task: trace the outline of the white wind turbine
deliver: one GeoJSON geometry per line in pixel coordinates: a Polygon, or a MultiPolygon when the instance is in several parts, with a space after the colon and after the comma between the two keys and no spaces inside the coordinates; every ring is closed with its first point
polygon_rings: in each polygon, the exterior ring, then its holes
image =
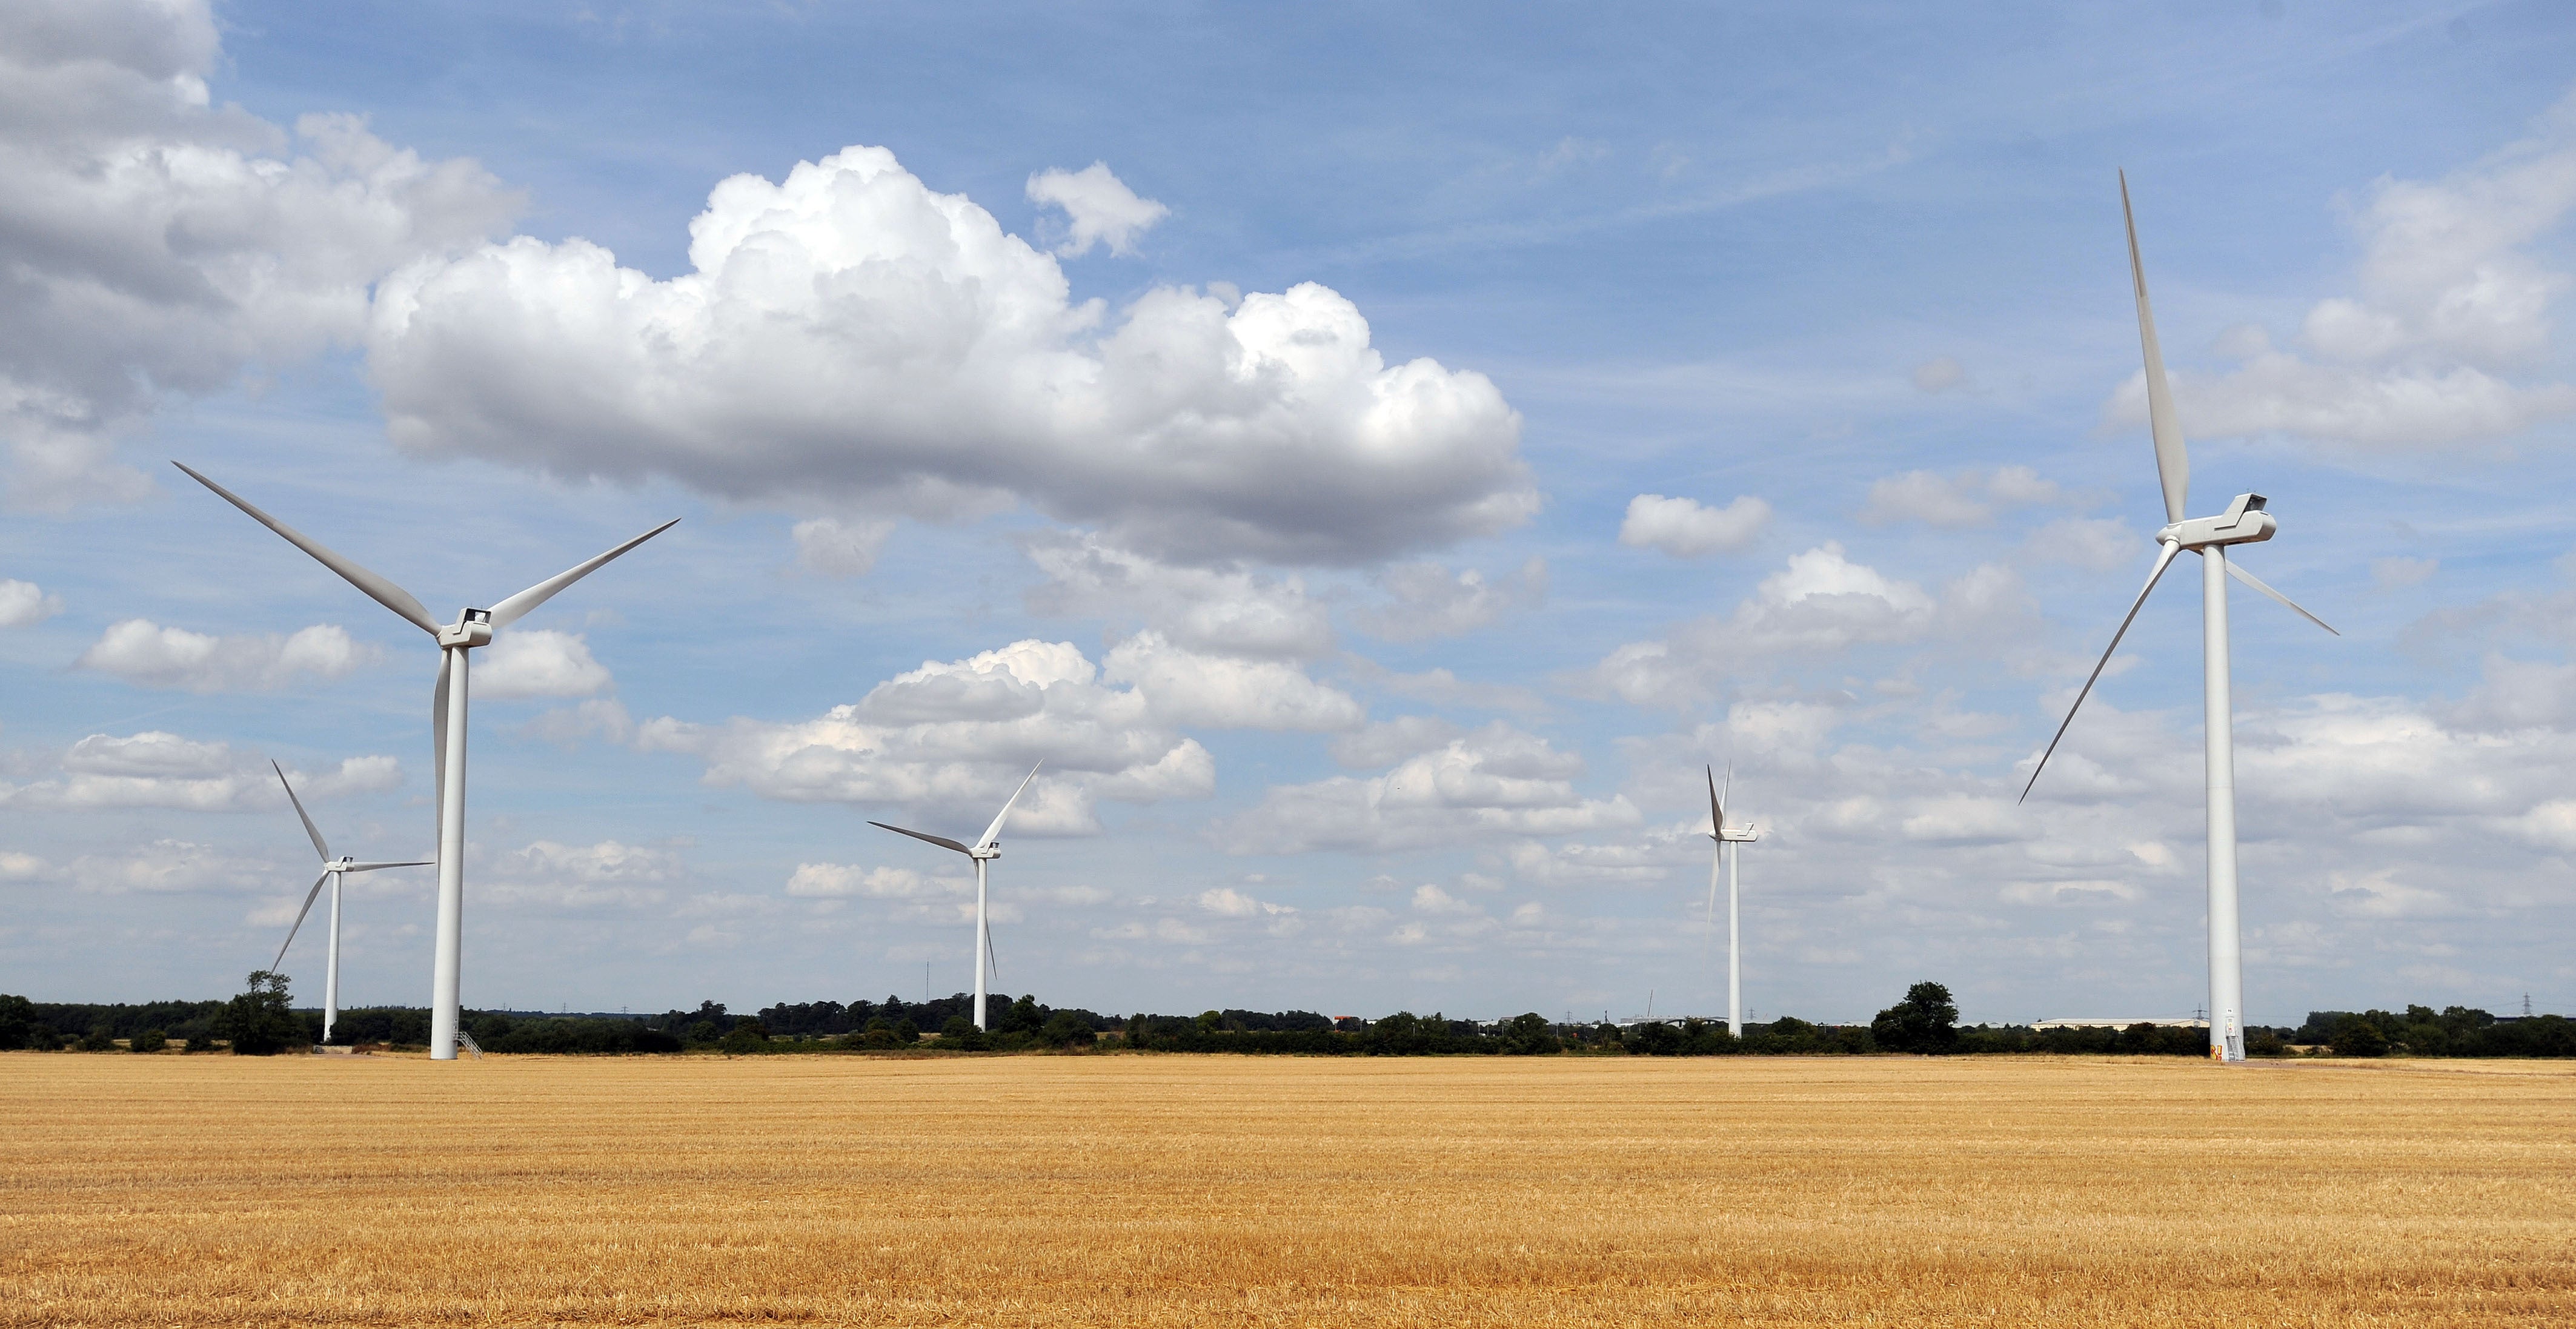
{"type": "Polygon", "coordinates": [[[2243,1060],[2243,1018],[2226,577],[2231,575],[2332,633],[2334,629],[2226,557],[2225,546],[2269,541],[2278,529],[2262,494],[2241,494],[2218,516],[2186,520],[2189,467],[2156,335],[2123,172],[2121,190],[2138,316],[2153,444],[2169,524],[2157,533],[2159,548],[2146,581],[2025,785],[2024,800],[2147,598],[2178,553],[2188,550],[2203,557],[2205,737],[2210,1056],[2224,1062],[2243,1060]]]}
{"type": "MultiPolygon", "coordinates": [[[[1720,790],[1712,768],[1707,768],[1712,814],[1712,838],[1716,843],[1716,855],[1713,859],[1708,906],[1709,922],[1714,925],[1716,897],[1721,868],[1725,872],[1727,891],[1729,952],[1728,965],[1728,1026],[1730,1035],[1741,1037],[1740,934],[1740,845],[1758,841],[1759,829],[1750,825],[1729,827],[1725,822],[1720,790]]],[[[1726,788],[1731,793],[1731,767],[1726,788]]]]}
{"type": "Polygon", "coordinates": [[[323,863],[323,872],[309,892],[270,969],[276,971],[324,885],[329,884],[331,901],[324,997],[324,1043],[328,1043],[336,1021],[341,931],[342,875],[398,867],[430,865],[430,861],[385,862],[359,862],[346,855],[335,858],[276,761],[271,762],[323,863]]]}
{"type": "Polygon", "coordinates": [[[874,821],[869,824],[965,854],[973,861],[976,875],[976,948],[974,1022],[978,1030],[987,1029],[987,976],[991,966],[991,943],[987,913],[987,864],[999,856],[999,833],[1017,800],[1040,768],[1035,765],[979,839],[972,846],[947,838],[874,821]]]}
{"type": "Polygon", "coordinates": [[[195,470],[174,461],[174,465],[407,621],[433,635],[443,652],[432,707],[439,832],[437,856],[439,891],[433,981],[430,1057],[437,1060],[454,1060],[459,1019],[465,776],[470,650],[487,645],[498,632],[590,572],[678,522],[672,520],[485,609],[463,608],[453,624],[440,626],[416,598],[397,585],[290,528],[195,470]]]}

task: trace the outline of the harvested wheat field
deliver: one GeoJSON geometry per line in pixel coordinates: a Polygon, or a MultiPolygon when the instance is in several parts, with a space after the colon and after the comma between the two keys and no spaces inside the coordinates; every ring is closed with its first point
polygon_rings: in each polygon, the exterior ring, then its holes
{"type": "Polygon", "coordinates": [[[800,1322],[903,1325],[1967,1324],[2138,1325],[2565,1324],[2576,1321],[2576,1074],[2565,1065],[2285,1064],[2226,1069],[2179,1061],[1840,1058],[1327,1060],[1128,1056],[913,1059],[838,1057],[424,1060],[0,1055],[0,1325],[305,1325],[800,1322]]]}

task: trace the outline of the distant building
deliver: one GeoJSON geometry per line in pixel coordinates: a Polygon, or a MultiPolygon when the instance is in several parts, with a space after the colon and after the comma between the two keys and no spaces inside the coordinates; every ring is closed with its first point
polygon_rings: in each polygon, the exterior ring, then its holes
{"type": "Polygon", "coordinates": [[[2140,1024],[2156,1027],[2208,1029],[2209,1021],[2204,1018],[2066,1018],[2036,1021],[2030,1026],[2033,1030],[2099,1028],[2123,1029],[2140,1024]]]}

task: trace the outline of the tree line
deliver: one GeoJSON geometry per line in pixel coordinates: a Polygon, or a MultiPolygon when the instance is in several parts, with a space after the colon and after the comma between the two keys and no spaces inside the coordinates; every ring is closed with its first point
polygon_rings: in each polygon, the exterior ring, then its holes
{"type": "MultiPolygon", "coordinates": [[[[1360,1056],[1593,1054],[1600,1055],[2110,1054],[2204,1056],[2206,1030],[2138,1024],[2123,1028],[1962,1027],[1948,988],[1923,981],[1867,1024],[1818,1024],[1791,1017],[1745,1025],[1740,1038],[1712,1020],[1577,1023],[1550,1021],[1534,1012],[1490,1023],[1405,1012],[1366,1021],[1302,1011],[1207,1010],[1192,1017],[1141,1013],[1121,1017],[1043,1004],[1030,995],[991,994],[991,1030],[975,1029],[967,992],[921,1001],[780,1003],[741,1015],[714,1001],[652,1015],[616,1016],[465,1011],[464,1028],[485,1052],[618,1055],[707,1051],[741,1055],[852,1051],[1022,1052],[1115,1046],[1138,1051],[1360,1056]]],[[[227,1000],[107,1004],[43,1003],[0,994],[0,1049],[159,1052],[176,1040],[190,1053],[228,1049],[248,1056],[303,1048],[322,1041],[320,1012],[293,1007],[285,975],[255,972],[245,992],[227,1000]]],[[[2554,1015],[2516,1019],[2466,1007],[2408,1007],[2403,1011],[2311,1012],[2302,1026],[2248,1029],[2249,1054],[2282,1057],[2301,1047],[2345,1057],[2576,1057],[2576,1022],[2554,1015]]],[[[429,1012],[421,1007],[342,1010],[332,1031],[334,1043],[419,1048],[429,1041],[429,1012]]]]}

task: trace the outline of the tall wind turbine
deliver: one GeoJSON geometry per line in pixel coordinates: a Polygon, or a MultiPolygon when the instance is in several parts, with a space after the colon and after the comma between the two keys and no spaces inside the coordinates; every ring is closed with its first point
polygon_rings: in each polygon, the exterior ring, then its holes
{"type": "Polygon", "coordinates": [[[990,966],[991,939],[987,917],[987,864],[999,856],[999,834],[1013,806],[1036,774],[1041,763],[1030,771],[982,835],[972,846],[947,838],[874,821],[869,824],[964,854],[973,861],[976,875],[976,964],[973,1020],[978,1030],[987,1029],[987,977],[990,966]]]}
{"type": "Polygon", "coordinates": [[[2186,520],[2189,467],[2159,348],[2123,172],[2121,191],[2141,337],[2152,440],[2169,524],[2157,533],[2159,548],[2146,581],[2025,785],[2024,800],[2150,593],[2178,554],[2187,550],[2203,557],[2205,737],[2210,1056],[2225,1063],[2243,1060],[2244,1045],[2226,577],[2232,576],[2334,634],[2335,630],[2232,561],[2224,553],[2226,546],[2269,541],[2278,529],[2262,494],[2239,494],[2219,516],[2186,520]]]}
{"type": "Polygon", "coordinates": [[[485,609],[463,608],[453,624],[440,626],[416,598],[396,584],[299,533],[195,470],[174,461],[178,468],[291,543],[408,622],[431,634],[443,652],[431,709],[440,829],[437,854],[439,896],[433,979],[430,1058],[454,1060],[459,1019],[465,777],[470,651],[488,644],[497,633],[582,577],[678,522],[671,520],[485,609]]]}
{"type": "MultiPolygon", "coordinates": [[[[1729,952],[1728,965],[1728,1027],[1731,1036],[1741,1037],[1740,934],[1740,845],[1758,841],[1759,829],[1750,825],[1731,827],[1725,823],[1721,793],[1712,768],[1707,768],[1712,812],[1712,838],[1716,843],[1716,855],[1713,860],[1708,907],[1710,924],[1714,924],[1716,897],[1721,868],[1725,874],[1727,891],[1729,952]]],[[[1731,767],[1726,788],[1731,793],[1731,767]]]]}
{"type": "Polygon", "coordinates": [[[270,969],[276,972],[322,887],[329,884],[331,902],[324,998],[324,1042],[328,1044],[336,1020],[341,931],[342,875],[398,867],[431,865],[429,861],[389,862],[359,862],[346,855],[334,859],[321,833],[300,802],[281,768],[273,759],[272,764],[323,863],[323,871],[306,898],[270,969]]]}

